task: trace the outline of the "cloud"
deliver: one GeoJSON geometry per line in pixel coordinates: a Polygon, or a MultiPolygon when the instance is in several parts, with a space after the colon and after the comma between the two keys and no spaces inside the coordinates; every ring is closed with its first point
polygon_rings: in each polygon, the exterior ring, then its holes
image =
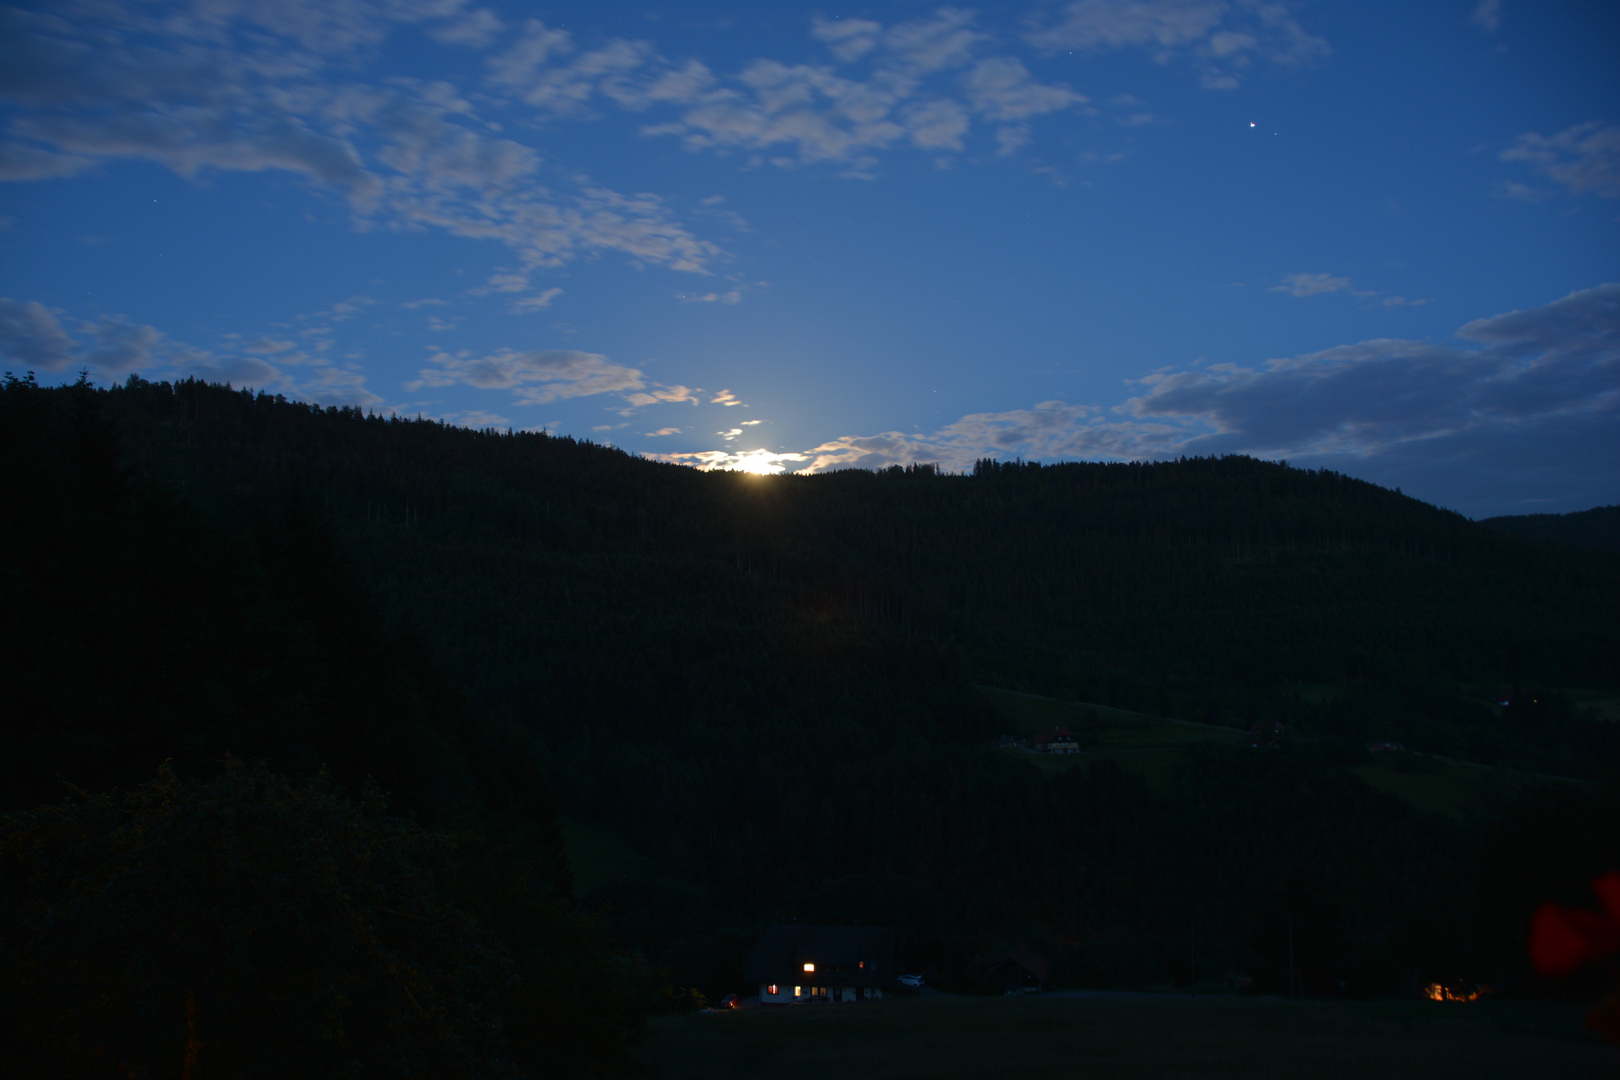
{"type": "Polygon", "coordinates": [[[498,414],[482,410],[471,410],[443,414],[442,418],[445,422],[455,425],[475,429],[506,428],[511,426],[511,420],[498,414]]]}
{"type": "Polygon", "coordinates": [[[294,351],[295,344],[259,336],[242,347],[230,342],[221,355],[177,341],[152,326],[133,323],[120,315],[103,315],[91,320],[78,320],[73,332],[64,327],[53,312],[37,302],[0,298],[0,360],[33,370],[52,373],[70,369],[92,369],[113,377],[139,372],[155,376],[192,377],[266,389],[325,404],[372,405],[382,400],[365,388],[363,373],[333,367],[321,358],[294,351]],[[272,355],[279,364],[304,365],[308,376],[300,382],[264,358],[272,355]]]}
{"type": "Polygon", "coordinates": [[[95,164],[92,158],[56,152],[14,141],[0,143],[0,181],[28,181],[73,175],[95,164]]]}
{"type": "Polygon", "coordinates": [[[129,323],[120,317],[105,316],[85,328],[95,343],[80,354],[81,362],[112,374],[125,374],[152,366],[156,359],[153,352],[162,344],[163,335],[150,326],[129,323]]]}
{"type": "Polygon", "coordinates": [[[429,36],[440,42],[475,48],[482,48],[490,45],[505,28],[500,19],[488,9],[476,9],[455,21],[439,25],[428,31],[429,36]]]}
{"type": "Polygon", "coordinates": [[[1607,415],[1612,421],[1620,404],[1620,284],[1605,284],[1539,308],[1474,321],[1459,329],[1456,337],[1481,349],[1383,338],[1268,363],[1256,370],[1231,366],[1154,375],[1142,380],[1148,391],[1126,403],[1125,415],[1194,426],[1179,450],[1206,447],[1296,457],[1312,454],[1373,455],[1390,453],[1411,443],[1488,433],[1501,437],[1577,415],[1607,415]]]}
{"type": "Polygon", "coordinates": [[[692,466],[703,471],[736,471],[764,475],[780,474],[786,471],[788,464],[796,464],[807,460],[805,455],[791,452],[779,453],[761,449],[740,452],[712,451],[661,454],[647,453],[642,455],[648,459],[692,466]]]}
{"type": "Polygon", "coordinates": [[[733,305],[739,303],[742,298],[742,289],[732,289],[724,292],[711,291],[703,294],[683,293],[674,294],[677,301],[684,304],[695,303],[719,303],[727,305],[733,305]]]}
{"type": "Polygon", "coordinates": [[[1350,288],[1351,283],[1348,278],[1338,277],[1325,273],[1308,274],[1303,272],[1284,276],[1281,284],[1271,287],[1271,291],[1286,292],[1295,297],[1302,297],[1342,291],[1350,288]]]}
{"type": "Polygon", "coordinates": [[[722,389],[717,395],[710,400],[710,404],[718,404],[724,406],[735,406],[744,404],[728,389],[722,389]]]}
{"type": "Polygon", "coordinates": [[[661,437],[680,434],[682,429],[675,427],[666,427],[655,431],[643,433],[645,437],[661,437]]]}
{"type": "MultiPolygon", "coordinates": [[[[1513,146],[1499,154],[1502,161],[1525,161],[1540,173],[1560,184],[1574,194],[1593,194],[1608,198],[1620,198],[1620,126],[1605,125],[1602,121],[1592,121],[1571,127],[1551,136],[1528,133],[1518,136],[1513,146]]],[[[1543,194],[1517,184],[1510,184],[1509,194],[1535,199],[1543,194]]]]}
{"type": "Polygon", "coordinates": [[[1470,15],[1469,21],[1483,30],[1490,33],[1495,33],[1499,28],[1501,20],[1502,0],[1480,0],[1470,15]]]}
{"type": "Polygon", "coordinates": [[[250,4],[199,3],[156,12],[137,6],[84,7],[71,18],[5,14],[0,31],[0,95],[13,105],[12,140],[0,149],[0,179],[40,179],[71,174],[103,160],[146,159],[190,178],[211,171],[283,171],[302,175],[316,188],[341,194],[360,228],[431,229],[503,244],[518,254],[525,268],[549,267],[605,252],[620,252],[638,263],[701,273],[722,253],[678,223],[657,194],[622,194],[572,174],[563,192],[541,182],[542,159],[532,147],[503,136],[451,84],[397,77],[380,86],[346,80],[358,64],[357,53],[376,47],[399,25],[421,25],[444,40],[468,44],[495,25],[489,12],[465,9],[460,0],[250,4]]]}
{"type": "Polygon", "coordinates": [[[53,311],[36,302],[0,298],[0,360],[37,371],[56,373],[69,369],[90,369],[112,378],[137,372],[152,378],[195,378],[252,387],[322,404],[367,406],[379,404],[382,399],[365,387],[366,376],[356,365],[336,366],[323,355],[330,342],[318,339],[312,351],[301,351],[295,342],[257,334],[243,343],[239,334],[224,334],[217,352],[175,339],[155,327],[132,322],[123,315],[103,314],[91,319],[72,319],[66,326],[53,311]]]}
{"type": "Polygon", "coordinates": [[[0,297],[0,359],[34,371],[57,372],[69,367],[92,368],[115,375],[151,367],[161,362],[158,352],[164,345],[163,335],[153,327],[130,323],[121,316],[104,315],[92,322],[82,323],[77,335],[70,335],[57,320],[54,313],[36,301],[21,302],[0,297]]]}
{"type": "MultiPolygon", "coordinates": [[[[279,369],[256,357],[229,357],[215,358],[198,358],[184,366],[184,374],[212,382],[227,383],[238,386],[285,389],[279,369]]],[[[371,400],[381,400],[373,395],[371,400]]]]}
{"type": "Polygon", "coordinates": [[[1456,344],[1381,338],[1247,367],[1229,365],[1154,373],[1135,383],[1142,391],[1109,410],[1051,400],[1029,409],[973,414],[930,434],[892,432],[836,438],[802,452],[806,472],[930,462],[961,472],[983,457],[1052,460],[1134,460],[1205,454],[1242,453],[1353,472],[1477,513],[1506,513],[1549,504],[1572,510],[1611,500],[1620,483],[1620,282],[1576,292],[1548,305],[1472,321],[1456,331],[1456,344]]]}
{"type": "Polygon", "coordinates": [[[563,294],[564,290],[559,287],[553,287],[535,295],[524,297],[514,301],[514,308],[520,312],[529,312],[549,307],[556,297],[563,294]]]}
{"type": "Polygon", "coordinates": [[[1028,139],[1027,128],[1024,122],[1033,117],[1086,104],[1088,99],[1064,87],[1036,83],[1022,62],[1010,57],[995,57],[978,62],[966,78],[966,88],[969,101],[974,111],[988,119],[1009,125],[997,131],[1001,154],[1010,153],[1028,139]]]}
{"type": "MultiPolygon", "coordinates": [[[[568,31],[550,28],[541,20],[529,19],[519,39],[488,62],[489,82],[495,89],[512,95],[541,111],[556,116],[590,117],[589,100],[601,92],[631,105],[668,96],[671,88],[668,84],[631,87],[626,77],[644,69],[654,54],[649,43],[612,38],[604,47],[578,53],[568,31]]],[[[704,80],[701,72],[693,68],[687,75],[699,84],[704,80]]],[[[690,93],[683,85],[678,93],[690,93]]]]}
{"type": "Polygon", "coordinates": [[[1184,56],[1191,57],[1206,88],[1234,89],[1259,58],[1281,66],[1297,66],[1324,58],[1332,52],[1325,41],[1308,33],[1292,15],[1289,4],[1268,0],[1078,0],[1065,5],[1055,21],[1037,20],[1025,38],[1034,48],[1045,53],[1143,48],[1150,51],[1156,61],[1164,65],[1184,56]]]}
{"type": "Polygon", "coordinates": [[[12,129],[36,141],[59,148],[78,158],[140,158],[154,161],[188,178],[204,168],[250,172],[277,169],[300,173],[315,182],[345,189],[357,206],[366,206],[381,190],[381,181],[363,168],[355,149],[343,140],[321,135],[293,118],[272,116],[248,117],[200,114],[124,113],[97,116],[57,114],[26,117],[15,121],[12,129]]]}
{"type": "Polygon", "coordinates": [[[51,311],[36,301],[20,301],[0,297],[0,360],[18,365],[21,369],[53,372],[64,369],[75,361],[75,345],[51,311]]]}
{"type": "Polygon", "coordinates": [[[421,370],[419,379],[406,385],[413,391],[425,386],[442,387],[459,383],[481,389],[505,389],[515,391],[514,398],[519,404],[536,404],[598,394],[640,390],[645,386],[641,371],[613,363],[600,354],[568,350],[519,351],[504,349],[490,355],[474,356],[465,350],[456,353],[438,352],[429,358],[430,367],[421,370]]]}
{"type": "Polygon", "coordinates": [[[270,355],[287,352],[297,348],[296,342],[276,340],[263,336],[259,336],[243,347],[243,351],[250,354],[263,355],[270,355]]]}
{"type": "Polygon", "coordinates": [[[1120,441],[1119,432],[1128,428],[1139,438],[1143,424],[1100,423],[1098,408],[1049,400],[1030,409],[969,415],[929,435],[891,431],[869,436],[843,436],[804,451],[808,465],[800,471],[817,472],[849,467],[876,468],[928,461],[951,471],[969,470],[977,459],[988,457],[1032,457],[1131,456],[1138,444],[1120,441]]]}
{"type": "Polygon", "coordinates": [[[688,402],[695,405],[699,403],[700,390],[679,385],[672,386],[660,386],[626,395],[625,399],[633,409],[661,403],[679,403],[688,402]]]}
{"type": "Polygon", "coordinates": [[[677,136],[691,151],[750,151],[779,166],[833,162],[845,164],[844,175],[869,177],[876,164],[875,153],[902,146],[933,152],[962,152],[976,117],[989,124],[1012,125],[996,132],[1004,151],[1022,140],[1005,134],[1036,117],[1085,105],[1087,99],[1063,85],[1038,83],[1020,60],[1009,56],[980,56],[992,37],[976,28],[972,12],[944,6],[928,16],[887,26],[870,20],[812,20],[811,34],[830,48],[833,64],[790,64],[767,58],[752,60],[731,76],[719,76],[703,65],[689,64],[678,73],[646,50],[647,70],[603,89],[629,108],[647,108],[659,103],[680,108],[679,119],[645,127],[646,134],[677,136]]]}

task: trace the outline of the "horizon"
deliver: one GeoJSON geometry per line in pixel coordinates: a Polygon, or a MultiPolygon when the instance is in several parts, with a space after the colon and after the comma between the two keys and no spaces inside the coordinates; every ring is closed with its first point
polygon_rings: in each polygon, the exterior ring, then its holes
{"type": "Polygon", "coordinates": [[[930,463],[961,473],[977,460],[1152,461],[1236,453],[1360,478],[1472,517],[1579,511],[1620,502],[1620,85],[1610,72],[1620,13],[1607,5],[1461,1],[1428,7],[1195,0],[1034,0],[1018,10],[897,2],[760,9],[730,1],[603,11],[592,5],[341,0],[226,13],[202,2],[110,5],[86,1],[4,8],[0,228],[0,360],[50,381],[203,378],[315,402],[486,427],[568,434],[665,462],[766,473],[930,463]]]}

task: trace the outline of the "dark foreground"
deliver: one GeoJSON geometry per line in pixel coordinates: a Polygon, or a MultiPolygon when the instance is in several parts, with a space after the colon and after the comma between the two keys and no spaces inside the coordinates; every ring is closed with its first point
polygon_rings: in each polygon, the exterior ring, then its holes
{"type": "Polygon", "coordinates": [[[1130,996],[1087,998],[978,998],[941,996],[864,1005],[761,1009],[665,1018],[656,1022],[642,1054],[666,1080],[688,1077],[856,1078],[871,1077],[1085,1077],[1089,1080],[1183,1078],[1446,1078],[1517,1077],[1620,1078],[1620,1050],[1600,1044],[1580,1024],[1580,1007],[1569,1003],[1490,1001],[1464,1005],[1408,1001],[1298,1002],[1277,998],[1130,996]]]}

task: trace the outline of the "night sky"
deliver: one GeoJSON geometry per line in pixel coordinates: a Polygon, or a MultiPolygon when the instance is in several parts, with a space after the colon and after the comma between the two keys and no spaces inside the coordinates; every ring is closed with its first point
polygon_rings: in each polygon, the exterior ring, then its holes
{"type": "Polygon", "coordinates": [[[44,381],[205,378],[309,400],[463,424],[567,433],[690,465],[776,471],[931,462],[960,471],[981,457],[1115,461],[1237,452],[1351,473],[1470,515],[1574,510],[1620,500],[1620,5],[1595,3],[1206,0],[1087,0],[956,7],[894,1],[848,6],[748,2],[484,4],[469,0],[198,0],[169,4],[57,0],[0,14],[0,357],[44,381]]]}

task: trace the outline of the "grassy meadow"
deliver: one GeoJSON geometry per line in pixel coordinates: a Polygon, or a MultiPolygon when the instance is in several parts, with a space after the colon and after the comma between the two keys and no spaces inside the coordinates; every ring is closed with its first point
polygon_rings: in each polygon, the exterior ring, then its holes
{"type": "MultiPolygon", "coordinates": [[[[981,685],[975,689],[1004,720],[1008,734],[1026,737],[1064,725],[1082,736],[1082,752],[1070,755],[1033,754],[1021,749],[1005,749],[1046,772],[1057,772],[1107,759],[1142,776],[1152,788],[1162,792],[1172,785],[1187,751],[1199,745],[1213,743],[1240,745],[1248,738],[1245,730],[1160,717],[1115,708],[1061,700],[981,685]]],[[[1423,812],[1459,818],[1491,810],[1530,782],[1552,778],[1519,770],[1475,764],[1412,751],[1378,753],[1364,763],[1347,766],[1348,771],[1376,789],[1400,799],[1423,812]]],[[[1598,701],[1585,707],[1598,714],[1612,702],[1598,701]]]]}
{"type": "Polygon", "coordinates": [[[1022,998],[934,996],[847,1007],[755,1008],[732,1013],[705,1012],[657,1019],[640,1056],[665,1079],[742,1077],[809,1078],[1076,1077],[1100,1080],[1359,1078],[1435,1080],[1513,1077],[1611,1078],[1620,1075],[1620,1050],[1602,1045],[1580,1024],[1581,1006],[1568,1002],[1488,1001],[1465,1004],[1391,1000],[1335,1002],[1232,996],[1127,995],[1078,997],[1048,995],[1022,998]]]}

